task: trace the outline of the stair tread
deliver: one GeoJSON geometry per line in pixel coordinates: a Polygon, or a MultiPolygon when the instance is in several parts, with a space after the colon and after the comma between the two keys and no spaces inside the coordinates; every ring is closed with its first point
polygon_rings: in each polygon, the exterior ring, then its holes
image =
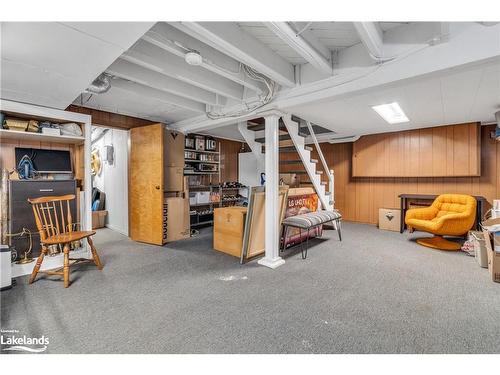
{"type": "MultiPolygon", "coordinates": [[[[282,164],[301,164],[302,162],[303,161],[299,159],[296,159],[292,160],[280,160],[279,163],[282,164]]],[[[310,159],[311,162],[314,163],[318,163],[318,160],[314,159],[310,159]]]]}
{"type": "MultiPolygon", "coordinates": [[[[317,125],[312,125],[314,131],[316,135],[317,134],[333,133],[334,132],[330,130],[317,125]]],[[[254,124],[246,126],[248,127],[246,128],[253,131],[260,131],[265,130],[265,124],[254,124]]],[[[309,135],[309,131],[307,127],[305,126],[300,126],[299,130],[307,136],[309,135]]],[[[284,124],[280,122],[279,130],[280,129],[286,129],[286,128],[284,124]]]]}
{"type": "MultiPolygon", "coordinates": [[[[292,137],[288,134],[283,134],[279,136],[279,140],[281,141],[286,140],[290,140],[291,138],[292,137]]],[[[265,143],[265,137],[260,137],[262,138],[256,138],[255,141],[259,143],[265,143]]],[[[299,136],[305,137],[306,135],[307,134],[299,133],[299,136]]]]}
{"type": "MultiPolygon", "coordinates": [[[[313,186],[313,183],[311,182],[302,182],[301,180],[300,185],[309,185],[313,186]]],[[[327,185],[327,182],[325,182],[321,181],[320,184],[323,185],[327,185]]]]}
{"type": "MultiPolygon", "coordinates": [[[[290,170],[285,172],[288,173],[303,174],[307,174],[307,171],[305,170],[290,170]]],[[[316,174],[323,174],[323,171],[319,170],[315,171],[316,174]]]]}
{"type": "MultiPolygon", "coordinates": [[[[284,147],[280,147],[279,150],[281,152],[297,152],[296,148],[293,146],[286,146],[284,147]]],[[[305,149],[309,151],[312,151],[312,147],[306,146],[305,145],[305,149]]]]}

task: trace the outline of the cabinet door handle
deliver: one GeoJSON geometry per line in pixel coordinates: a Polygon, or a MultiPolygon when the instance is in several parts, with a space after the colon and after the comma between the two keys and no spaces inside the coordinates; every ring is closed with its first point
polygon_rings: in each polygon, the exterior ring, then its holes
{"type": "Polygon", "coordinates": [[[155,188],[155,189],[159,190],[160,189],[160,185],[156,185],[155,188]]]}
{"type": "Polygon", "coordinates": [[[53,189],[39,189],[40,192],[53,192],[53,189]]]}

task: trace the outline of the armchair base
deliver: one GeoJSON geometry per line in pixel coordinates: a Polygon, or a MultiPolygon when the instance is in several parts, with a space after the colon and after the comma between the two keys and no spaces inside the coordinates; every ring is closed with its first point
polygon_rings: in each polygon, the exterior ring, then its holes
{"type": "Polygon", "coordinates": [[[441,236],[436,236],[429,238],[425,238],[417,239],[416,242],[421,245],[427,247],[435,249],[450,251],[457,251],[461,249],[461,245],[459,243],[451,241],[445,239],[441,236]]]}

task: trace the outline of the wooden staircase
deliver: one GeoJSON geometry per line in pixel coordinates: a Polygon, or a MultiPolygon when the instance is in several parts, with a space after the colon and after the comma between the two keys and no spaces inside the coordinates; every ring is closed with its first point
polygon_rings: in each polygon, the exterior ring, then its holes
{"type": "MultiPolygon", "coordinates": [[[[329,130],[308,123],[307,126],[300,126],[296,118],[289,115],[281,118],[279,122],[279,163],[280,173],[293,173],[299,175],[300,186],[312,186],[316,192],[323,208],[329,210],[333,209],[333,176],[330,170],[325,171],[317,169],[317,165],[319,160],[311,158],[312,147],[305,145],[306,137],[311,137],[314,141],[324,169],[326,165],[324,158],[315,137],[315,132],[324,133],[329,130]],[[330,181],[329,189],[326,188],[330,181]]],[[[249,122],[245,127],[242,123],[238,125],[241,133],[252,150],[257,157],[261,156],[261,160],[264,160],[263,153],[265,152],[264,123],[257,123],[249,122]]]]}

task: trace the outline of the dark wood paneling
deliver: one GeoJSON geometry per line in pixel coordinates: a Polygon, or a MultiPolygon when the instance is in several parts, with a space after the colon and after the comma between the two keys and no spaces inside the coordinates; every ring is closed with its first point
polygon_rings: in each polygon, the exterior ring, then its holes
{"type": "Polygon", "coordinates": [[[221,178],[221,182],[230,181],[238,181],[238,155],[242,148],[242,142],[216,138],[216,140],[220,142],[220,158],[221,178]]]}
{"type": "Polygon", "coordinates": [[[144,126],[154,124],[155,122],[134,117],[98,110],[74,105],[70,105],[66,110],[78,113],[86,114],[92,116],[92,123],[96,125],[101,125],[107,127],[122,129],[128,130],[137,127],[144,126]]]}

